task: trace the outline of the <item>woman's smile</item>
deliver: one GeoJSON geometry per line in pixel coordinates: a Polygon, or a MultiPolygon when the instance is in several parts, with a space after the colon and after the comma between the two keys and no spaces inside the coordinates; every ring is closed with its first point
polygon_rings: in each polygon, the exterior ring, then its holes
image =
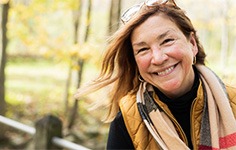
{"type": "Polygon", "coordinates": [[[162,70],[163,71],[157,71],[153,73],[159,76],[166,76],[172,73],[175,68],[177,65],[177,64],[173,65],[172,66],[162,70]]]}

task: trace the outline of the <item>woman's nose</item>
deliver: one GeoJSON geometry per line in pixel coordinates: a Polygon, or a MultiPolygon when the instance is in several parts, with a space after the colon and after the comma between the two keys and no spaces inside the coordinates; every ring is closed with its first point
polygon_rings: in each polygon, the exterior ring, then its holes
{"type": "Polygon", "coordinates": [[[163,64],[163,62],[167,60],[168,57],[163,50],[156,48],[152,50],[152,58],[151,63],[156,65],[163,64]]]}

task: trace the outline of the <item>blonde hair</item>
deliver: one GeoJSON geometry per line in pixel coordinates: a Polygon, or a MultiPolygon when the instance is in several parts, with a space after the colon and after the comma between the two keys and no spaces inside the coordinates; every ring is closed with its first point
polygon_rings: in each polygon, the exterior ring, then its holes
{"type": "Polygon", "coordinates": [[[197,63],[204,64],[205,59],[206,55],[196,35],[196,32],[190,20],[181,9],[177,9],[173,7],[169,6],[163,6],[156,9],[148,9],[142,12],[119,29],[111,38],[108,45],[105,55],[103,59],[101,71],[99,77],[95,80],[88,86],[82,88],[78,90],[78,96],[92,92],[100,89],[109,85],[112,85],[113,87],[109,94],[110,96],[108,116],[107,115],[106,121],[110,121],[113,120],[119,110],[119,106],[118,104],[119,100],[130,92],[136,93],[140,82],[138,79],[139,74],[138,70],[133,53],[130,37],[134,29],[145,21],[149,17],[155,14],[162,13],[166,15],[170,19],[177,25],[187,38],[188,38],[192,31],[194,33],[196,41],[199,51],[196,57],[197,63]]]}

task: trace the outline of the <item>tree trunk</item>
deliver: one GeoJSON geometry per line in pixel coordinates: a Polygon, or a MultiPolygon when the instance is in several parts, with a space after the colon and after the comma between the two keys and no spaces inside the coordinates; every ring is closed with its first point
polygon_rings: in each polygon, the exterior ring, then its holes
{"type": "Polygon", "coordinates": [[[7,57],[6,53],[7,43],[8,45],[7,30],[7,26],[6,26],[8,21],[8,17],[9,3],[5,3],[7,4],[3,4],[2,11],[2,47],[1,52],[0,73],[0,113],[1,115],[5,115],[6,108],[5,95],[5,69],[7,57]]]}
{"type": "Polygon", "coordinates": [[[230,54],[230,59],[229,57],[230,61],[231,62],[236,62],[235,58],[236,54],[236,39],[235,37],[233,44],[234,42],[231,53],[230,54]]]}
{"type": "Polygon", "coordinates": [[[228,2],[226,1],[227,2],[223,2],[223,16],[222,29],[221,44],[221,69],[224,69],[227,64],[228,53],[229,43],[229,39],[228,35],[229,37],[228,21],[228,2]]]}
{"type": "Polygon", "coordinates": [[[69,64],[68,69],[66,83],[65,87],[64,100],[64,104],[65,104],[64,108],[64,112],[65,116],[67,115],[69,107],[68,101],[69,97],[70,86],[71,84],[72,70],[71,64],[69,64]]]}
{"type": "MultiPolygon", "coordinates": [[[[74,10],[73,12],[73,16],[74,32],[74,38],[73,40],[74,44],[80,43],[79,42],[79,36],[78,38],[79,32],[80,21],[79,19],[81,18],[82,4],[81,0],[78,0],[78,6],[77,10],[74,10]]],[[[67,115],[69,106],[68,102],[69,96],[69,91],[71,84],[71,78],[73,69],[71,68],[73,68],[72,64],[74,63],[69,63],[67,77],[65,91],[64,97],[65,109],[65,115],[67,115]]],[[[71,61],[73,61],[72,59],[71,61]]]]}
{"type": "MultiPolygon", "coordinates": [[[[83,42],[82,44],[86,43],[88,41],[90,29],[91,19],[91,12],[92,4],[92,0],[88,0],[87,16],[86,21],[86,27],[85,31],[86,30],[83,42]]],[[[68,128],[71,129],[74,124],[75,120],[75,118],[79,117],[78,113],[79,107],[79,101],[76,99],[74,102],[74,106],[73,106],[71,114],[69,120],[68,128]]],[[[77,78],[77,88],[79,88],[81,84],[82,79],[82,75],[84,67],[85,60],[82,58],[78,58],[77,65],[78,63],[78,67],[79,69],[77,75],[78,75],[77,78]]],[[[79,23],[78,22],[77,27],[79,27],[79,23]]],[[[77,43],[78,41],[78,36],[77,38],[77,43]]],[[[79,17],[78,19],[80,19],[79,17]]],[[[78,35],[78,32],[77,33],[78,35]]]]}
{"type": "Polygon", "coordinates": [[[80,0],[78,0],[78,9],[73,11],[73,17],[74,31],[74,44],[80,43],[79,42],[79,33],[80,21],[82,9],[82,1],[80,0]]]}
{"type": "Polygon", "coordinates": [[[110,10],[109,19],[109,23],[108,34],[110,35],[114,33],[119,27],[120,17],[121,4],[121,0],[111,0],[110,10]]]}
{"type": "MultiPolygon", "coordinates": [[[[79,107],[79,102],[76,98],[74,101],[74,103],[70,116],[69,120],[68,129],[71,129],[75,122],[76,118],[80,117],[78,113],[79,107]]],[[[78,64],[80,67],[78,68],[80,68],[78,72],[78,78],[77,87],[80,87],[81,82],[82,78],[82,73],[84,64],[84,60],[80,59],[82,60],[78,60],[78,64]]]]}
{"type": "MultiPolygon", "coordinates": [[[[6,50],[8,42],[7,33],[7,28],[8,16],[9,6],[9,2],[7,3],[2,5],[2,25],[2,43],[0,61],[0,115],[5,116],[6,110],[5,93],[5,68],[7,59],[6,50]]],[[[6,129],[7,127],[3,125],[1,125],[0,136],[0,141],[8,140],[7,139],[5,135],[6,129]]]]}
{"type": "Polygon", "coordinates": [[[84,39],[84,43],[86,43],[88,40],[90,28],[91,20],[91,12],[92,4],[92,0],[88,0],[87,16],[86,23],[86,30],[84,39]]]}

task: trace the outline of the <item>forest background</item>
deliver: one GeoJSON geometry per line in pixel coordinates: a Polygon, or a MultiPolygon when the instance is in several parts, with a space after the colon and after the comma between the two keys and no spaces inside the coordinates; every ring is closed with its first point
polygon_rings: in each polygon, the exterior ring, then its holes
{"type": "MultiPolygon", "coordinates": [[[[73,96],[77,88],[93,79],[98,75],[101,62],[101,58],[109,37],[118,27],[121,23],[119,20],[120,13],[141,0],[70,0],[0,0],[1,4],[1,42],[0,46],[1,50],[0,95],[0,114],[33,127],[36,121],[47,114],[52,114],[58,117],[63,121],[64,137],[69,140],[93,149],[104,149],[106,144],[108,130],[109,124],[105,124],[101,121],[106,113],[106,107],[98,110],[92,110],[92,102],[101,100],[106,100],[108,88],[92,94],[79,100],[75,100],[73,96]]],[[[195,27],[207,54],[207,65],[213,70],[228,84],[236,86],[236,21],[236,1],[232,0],[176,0],[177,5],[184,9],[192,21],[195,27]]],[[[7,142],[0,142],[0,148],[26,148],[31,140],[26,134],[10,129],[0,136],[8,139],[7,142]]]]}

